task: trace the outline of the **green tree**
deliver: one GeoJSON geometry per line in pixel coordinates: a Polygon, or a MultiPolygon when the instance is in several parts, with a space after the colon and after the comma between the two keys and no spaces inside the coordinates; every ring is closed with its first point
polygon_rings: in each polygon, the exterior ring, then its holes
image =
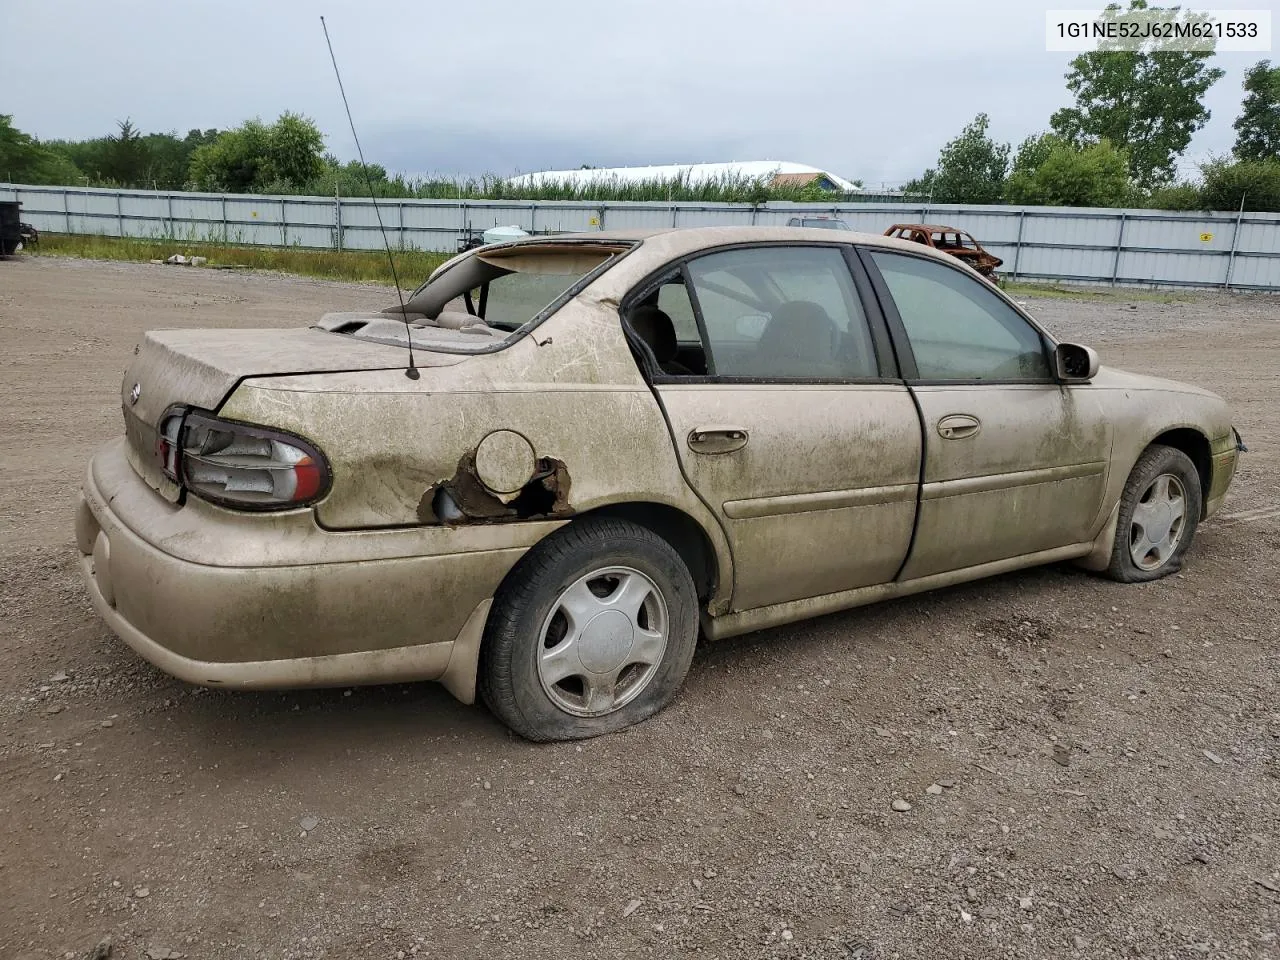
{"type": "Polygon", "coordinates": [[[1016,203],[1063,206],[1120,206],[1129,201],[1133,193],[1126,154],[1105,140],[1080,148],[1052,132],[1025,140],[1017,154],[1005,190],[1006,200],[1016,203]]]}
{"type": "Polygon", "coordinates": [[[237,128],[220,133],[217,138],[196,148],[191,156],[189,179],[198,189],[229,192],[274,191],[290,192],[320,176],[324,172],[323,137],[311,119],[285,112],[274,124],[267,125],[258,119],[250,120],[237,128]]]}
{"type": "Polygon", "coordinates": [[[257,184],[270,179],[268,164],[268,135],[266,126],[257,118],[220,134],[213,142],[198,147],[192,154],[189,171],[189,180],[200,190],[220,192],[251,192],[257,184]]]}
{"type": "Polygon", "coordinates": [[[142,186],[147,168],[147,152],[142,135],[127,117],[124,121],[117,121],[117,132],[107,136],[103,160],[102,176],[113,183],[122,186],[142,186]]]}
{"type": "Polygon", "coordinates": [[[268,130],[268,153],[272,176],[292,184],[302,184],[320,175],[324,167],[323,161],[324,139],[313,120],[287,111],[268,130]]]}
{"type": "Polygon", "coordinates": [[[920,177],[904,185],[904,192],[931,195],[934,203],[996,203],[1000,200],[1009,163],[1010,145],[995,142],[987,134],[989,119],[986,113],[979,113],[962,131],[959,136],[946,144],[940,152],[936,168],[930,168],[920,177]]]}
{"type": "Polygon", "coordinates": [[[904,195],[930,197],[932,196],[934,182],[937,174],[936,170],[928,167],[920,176],[909,180],[902,185],[901,191],[904,195]]]}
{"type": "Polygon", "coordinates": [[[1159,187],[1151,191],[1145,198],[1144,206],[1151,209],[1182,211],[1204,210],[1201,186],[1191,183],[1177,183],[1169,186],[1159,187]]]}
{"type": "Polygon", "coordinates": [[[1221,159],[1202,165],[1204,183],[1201,192],[1203,209],[1222,211],[1236,211],[1243,204],[1249,211],[1280,212],[1280,159],[1246,160],[1231,162],[1221,159]]]}
{"type": "MultiPolygon", "coordinates": [[[[1211,116],[1201,101],[1209,87],[1224,75],[1222,70],[1208,65],[1212,52],[1161,50],[1148,40],[1140,50],[1103,49],[1081,54],[1072,60],[1066,79],[1077,105],[1055,111],[1050,120],[1053,131],[1080,146],[1106,139],[1127,152],[1132,178],[1145,189],[1173,181],[1176,159],[1184,152],[1194,134],[1211,116]]],[[[1144,0],[1132,0],[1124,13],[1116,3],[1106,7],[1106,18],[1118,21],[1131,20],[1148,6],[1144,0]]],[[[1166,9],[1184,20],[1198,19],[1198,15],[1181,13],[1174,7],[1166,9]]]]}
{"type": "Polygon", "coordinates": [[[77,167],[64,157],[13,125],[11,115],[0,115],[0,178],[20,183],[37,184],[77,184],[83,182],[83,175],[77,167]]]}
{"type": "Polygon", "coordinates": [[[31,177],[49,160],[48,153],[32,137],[14,126],[12,115],[0,115],[0,176],[12,182],[31,182],[31,177]]]}
{"type": "Polygon", "coordinates": [[[1233,123],[1237,134],[1234,152],[1240,160],[1260,160],[1280,158],[1280,67],[1272,67],[1269,60],[1261,60],[1247,71],[1243,86],[1246,93],[1239,118],[1233,123]]]}

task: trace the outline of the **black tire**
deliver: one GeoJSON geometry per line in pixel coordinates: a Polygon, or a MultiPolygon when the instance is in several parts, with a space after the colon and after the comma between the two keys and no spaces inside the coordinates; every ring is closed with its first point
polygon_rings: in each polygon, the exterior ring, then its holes
{"type": "Polygon", "coordinates": [[[1180,450],[1154,443],[1140,457],[1131,472],[1121,497],[1111,561],[1105,572],[1109,578],[1123,583],[1146,582],[1161,578],[1181,569],[1183,556],[1192,543],[1202,511],[1202,488],[1199,473],[1190,458],[1180,450]],[[1167,558],[1150,568],[1141,567],[1133,556],[1134,513],[1156,480],[1164,475],[1173,478],[1183,487],[1184,512],[1177,544],[1167,558]]]}
{"type": "Polygon", "coordinates": [[[652,531],[631,522],[612,518],[586,518],[564,527],[534,546],[503,580],[488,618],[478,664],[479,691],[488,708],[517,734],[534,741],[585,739],[621,730],[652,716],[671,702],[681,686],[692,661],[698,633],[698,599],[690,571],[671,545],[652,531]],[[667,615],[667,640],[662,654],[638,693],[614,711],[601,716],[577,716],[558,705],[544,688],[537,665],[543,643],[543,628],[565,590],[594,571],[623,566],[642,573],[661,596],[667,615]]]}

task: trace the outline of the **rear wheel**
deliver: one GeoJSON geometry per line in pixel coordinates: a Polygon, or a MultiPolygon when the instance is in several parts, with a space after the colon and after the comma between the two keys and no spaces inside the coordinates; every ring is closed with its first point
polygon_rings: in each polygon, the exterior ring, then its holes
{"type": "Polygon", "coordinates": [[[562,529],[535,546],[506,577],[489,616],[479,666],[480,693],[491,710],[519,735],[538,741],[588,738],[624,728],[655,714],[673,699],[689,668],[697,638],[697,598],[691,575],[679,555],[666,541],[644,527],[623,520],[587,518],[562,529]]]}
{"type": "Polygon", "coordinates": [[[1193,462],[1181,450],[1161,445],[1153,445],[1145,451],[1133,468],[1121,498],[1115,542],[1107,576],[1122,582],[1143,582],[1160,578],[1181,569],[1182,558],[1192,541],[1200,518],[1202,498],[1200,477],[1193,462]]]}

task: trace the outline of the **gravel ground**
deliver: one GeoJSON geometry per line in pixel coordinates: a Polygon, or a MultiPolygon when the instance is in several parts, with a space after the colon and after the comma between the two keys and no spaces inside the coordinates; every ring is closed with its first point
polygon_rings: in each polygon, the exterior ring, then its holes
{"type": "Polygon", "coordinates": [[[70,509],[93,446],[119,432],[118,379],[139,333],[148,327],[286,325],[388,299],[367,287],[152,266],[29,258],[0,263],[0,383],[9,402],[0,413],[0,819],[0,958],[83,958],[108,937],[115,958],[669,957],[1253,957],[1280,960],[1280,604],[1275,559],[1280,533],[1280,299],[1199,294],[1171,304],[1127,298],[1027,301],[1056,333],[1099,346],[1107,363],[1199,383],[1226,396],[1251,447],[1223,516],[1203,525],[1182,574],[1149,585],[1123,586],[1054,566],[703,646],[677,704],[640,728],[581,744],[534,746],[509,736],[483,709],[460,706],[433,684],[263,695],[206,691],[172,680],[138,659],[95,618],[76,576],[70,509]]]}

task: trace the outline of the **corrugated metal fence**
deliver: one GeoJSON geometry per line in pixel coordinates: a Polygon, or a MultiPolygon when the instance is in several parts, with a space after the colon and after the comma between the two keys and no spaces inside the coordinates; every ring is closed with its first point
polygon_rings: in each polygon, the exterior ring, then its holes
{"type": "MultiPolygon", "coordinates": [[[[1150,284],[1280,290],[1280,213],[1182,213],[1134,209],[857,203],[832,205],[775,203],[761,205],[640,202],[386,200],[379,203],[392,245],[439,251],[454,251],[461,236],[495,226],[515,224],[532,233],[718,225],[785,225],[790,217],[816,214],[839,217],[856,230],[877,233],[898,222],[940,222],[969,231],[1005,262],[1000,272],[1015,278],[1122,284],[1150,284]]],[[[23,219],[46,232],[361,250],[381,247],[375,211],[369,199],[271,196],[0,185],[0,200],[18,199],[23,205],[23,219]]]]}

